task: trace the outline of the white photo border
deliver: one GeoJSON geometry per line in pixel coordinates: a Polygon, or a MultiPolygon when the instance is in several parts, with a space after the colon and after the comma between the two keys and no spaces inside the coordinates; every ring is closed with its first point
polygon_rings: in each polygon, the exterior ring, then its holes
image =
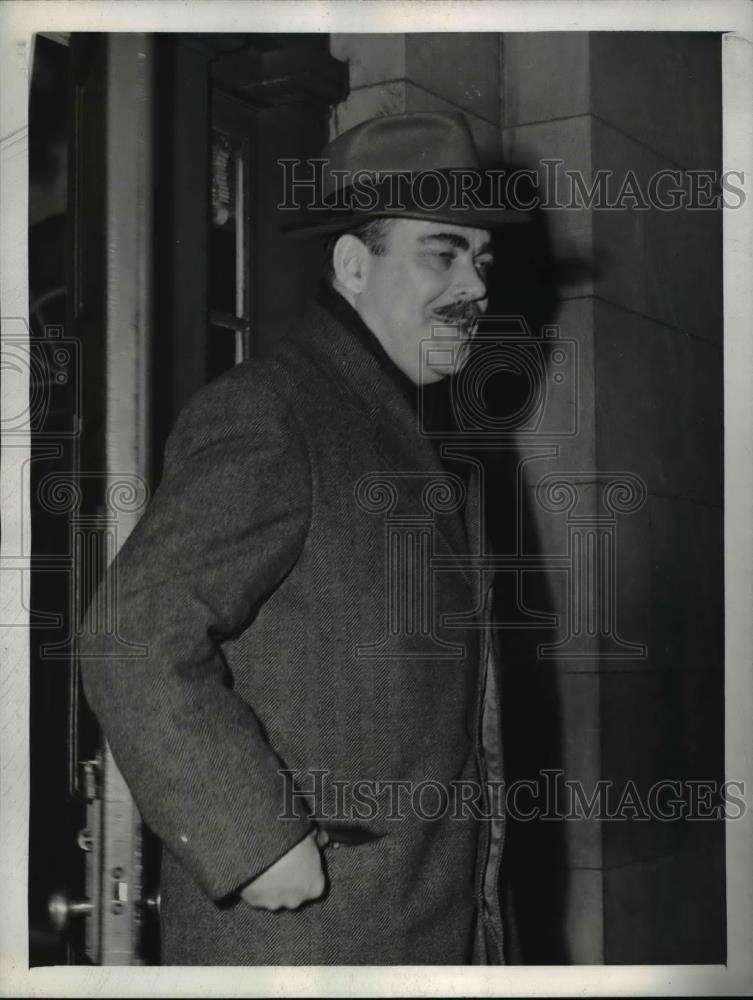
{"type": "MultiPolygon", "coordinates": [[[[15,334],[14,322],[28,319],[27,231],[28,167],[28,93],[34,32],[104,31],[238,31],[367,32],[452,31],[707,31],[723,33],[723,170],[745,170],[745,205],[724,210],[724,304],[725,630],[726,776],[753,786],[753,436],[753,135],[753,5],[745,0],[462,0],[458,2],[371,0],[133,0],[129,2],[7,0],[0,7],[0,207],[2,222],[0,249],[0,313],[3,337],[15,334]]],[[[753,810],[749,801],[745,817],[727,825],[726,869],[728,962],[724,966],[318,967],[179,968],[175,967],[28,967],[28,728],[29,724],[28,574],[23,574],[25,593],[19,595],[17,574],[0,573],[0,605],[13,625],[0,632],[2,663],[0,695],[0,881],[0,996],[209,996],[611,996],[744,995],[753,991],[753,810]]],[[[20,534],[29,530],[29,510],[21,510],[17,482],[22,466],[28,469],[29,443],[14,437],[14,447],[3,447],[1,468],[3,551],[15,551],[20,534]]],[[[2,415],[22,413],[29,390],[19,378],[3,383],[2,415]]]]}

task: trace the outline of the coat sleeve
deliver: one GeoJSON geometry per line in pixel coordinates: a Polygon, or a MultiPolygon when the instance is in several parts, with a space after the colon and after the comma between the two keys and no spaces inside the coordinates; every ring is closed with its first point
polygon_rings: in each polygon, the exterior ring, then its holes
{"type": "Polygon", "coordinates": [[[296,817],[280,819],[284,801],[290,802],[279,769],[284,766],[268,743],[252,708],[232,690],[217,637],[247,627],[257,607],[294,566],[308,532],[311,497],[310,471],[305,447],[285,404],[270,388],[232,373],[203,388],[181,414],[166,446],[163,478],[145,512],[100,583],[115,595],[117,637],[99,628],[94,611],[103,597],[91,603],[79,649],[84,689],[144,819],[211,898],[220,899],[260,874],[306,835],[313,826],[300,805],[296,817]],[[124,643],[144,644],[147,652],[139,656],[123,656],[124,643]]]}

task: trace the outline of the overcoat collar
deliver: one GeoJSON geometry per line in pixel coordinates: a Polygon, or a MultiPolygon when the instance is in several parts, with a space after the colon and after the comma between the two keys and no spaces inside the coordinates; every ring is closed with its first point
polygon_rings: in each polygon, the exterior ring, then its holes
{"type": "MultiPolygon", "coordinates": [[[[400,474],[401,488],[422,504],[427,483],[451,482],[466,498],[454,515],[440,514],[433,519],[437,528],[453,555],[480,553],[480,474],[475,465],[465,487],[460,477],[446,470],[434,440],[420,428],[420,411],[399,379],[394,378],[388,367],[339,318],[317,301],[312,301],[304,319],[291,335],[298,347],[330,382],[342,401],[366,423],[374,447],[391,471],[400,474]]],[[[464,576],[472,583],[474,573],[463,569],[464,576]]]]}

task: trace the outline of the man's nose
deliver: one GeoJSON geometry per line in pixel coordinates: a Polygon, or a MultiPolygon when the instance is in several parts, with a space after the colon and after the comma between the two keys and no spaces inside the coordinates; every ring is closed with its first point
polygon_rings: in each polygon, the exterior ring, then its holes
{"type": "Polygon", "coordinates": [[[456,276],[455,285],[458,292],[464,298],[472,301],[485,298],[487,291],[486,283],[479,273],[472,259],[470,258],[458,262],[459,266],[456,276]]]}

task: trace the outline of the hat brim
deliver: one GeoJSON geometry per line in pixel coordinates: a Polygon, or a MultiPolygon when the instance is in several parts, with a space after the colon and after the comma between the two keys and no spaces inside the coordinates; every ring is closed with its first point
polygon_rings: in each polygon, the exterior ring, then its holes
{"type": "Polygon", "coordinates": [[[312,211],[308,218],[285,224],[280,228],[292,238],[302,239],[333,234],[339,231],[345,231],[377,218],[408,219],[433,222],[442,222],[462,227],[494,230],[510,225],[530,222],[533,214],[530,210],[503,208],[496,209],[452,211],[448,210],[432,212],[415,209],[397,210],[380,210],[356,212],[330,211],[312,211]]]}
{"type": "Polygon", "coordinates": [[[432,172],[432,182],[445,181],[445,188],[438,183],[434,190],[450,191],[450,182],[469,178],[474,186],[470,192],[456,186],[459,194],[454,202],[450,197],[440,198],[433,204],[417,199],[415,191],[421,192],[421,182],[427,179],[427,172],[385,175],[366,192],[368,200],[364,206],[363,193],[352,186],[346,187],[336,195],[330,195],[330,201],[307,207],[281,229],[294,237],[303,238],[326,235],[349,229],[377,218],[409,219],[433,222],[442,222],[463,227],[495,230],[511,224],[526,222],[532,218],[532,212],[524,205],[516,205],[503,201],[494,187],[490,173],[482,170],[440,170],[432,172]],[[407,181],[399,197],[394,197],[390,181],[395,179],[407,181]]]}

